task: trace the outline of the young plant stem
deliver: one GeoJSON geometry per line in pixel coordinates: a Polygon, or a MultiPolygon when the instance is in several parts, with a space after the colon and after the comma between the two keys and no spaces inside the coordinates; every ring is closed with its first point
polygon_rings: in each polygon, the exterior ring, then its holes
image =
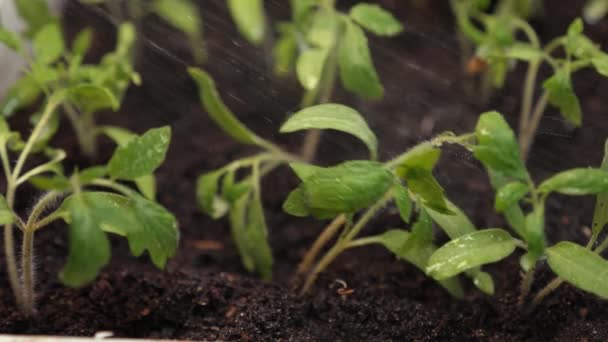
{"type": "MultiPolygon", "coordinates": [[[[520,139],[523,133],[526,129],[526,127],[530,119],[532,108],[532,104],[535,91],[534,90],[538,73],[538,70],[540,66],[540,61],[534,61],[529,64],[527,69],[523,92],[522,97],[523,99],[520,114],[519,125],[520,139]]],[[[521,140],[520,145],[521,147],[521,140]]]]}
{"type": "Polygon", "coordinates": [[[520,135],[520,148],[522,159],[526,161],[537,130],[539,126],[540,122],[548,103],[549,94],[545,91],[535,105],[534,110],[531,116],[529,121],[526,125],[523,131],[520,135]]]}
{"type": "Polygon", "coordinates": [[[82,152],[88,159],[93,160],[97,154],[97,148],[94,117],[92,113],[79,114],[73,106],[69,104],[64,104],[63,108],[76,134],[76,137],[82,152]]]}
{"type": "Polygon", "coordinates": [[[346,249],[348,248],[349,244],[360,232],[365,226],[375,215],[375,214],[389,202],[392,196],[391,190],[384,195],[384,197],[366,211],[348,233],[347,233],[340,239],[336,243],[319,261],[308,275],[303,287],[300,292],[300,296],[307,293],[315,282],[319,274],[325,270],[335,259],[339,255],[346,249]]]}
{"type": "Polygon", "coordinates": [[[318,237],[315,241],[310,249],[306,253],[302,260],[298,266],[294,279],[297,281],[301,277],[309,272],[317,256],[322,249],[336,234],[339,230],[346,222],[346,215],[339,215],[328,225],[318,237]]]}
{"type": "Polygon", "coordinates": [[[522,280],[522,282],[520,288],[520,295],[518,299],[518,307],[522,307],[526,297],[527,297],[530,292],[535,276],[535,268],[533,268],[528,271],[525,274],[522,280]]]}
{"type": "Polygon", "coordinates": [[[527,313],[531,313],[542,301],[545,297],[558,288],[564,281],[562,278],[556,277],[537,293],[533,299],[528,309],[527,308],[527,313]]]}

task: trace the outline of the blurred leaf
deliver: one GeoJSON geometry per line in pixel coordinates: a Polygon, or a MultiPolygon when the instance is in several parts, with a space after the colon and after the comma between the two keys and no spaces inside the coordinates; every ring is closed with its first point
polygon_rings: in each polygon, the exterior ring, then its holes
{"type": "Polygon", "coordinates": [[[28,24],[28,36],[32,36],[40,30],[44,26],[55,20],[48,7],[47,0],[14,0],[19,16],[28,24]]]}
{"type": "Polygon", "coordinates": [[[608,262],[600,256],[585,248],[574,243],[566,241],[562,241],[546,250],[548,264],[555,273],[561,278],[581,289],[594,294],[602,298],[608,298],[608,272],[605,271],[608,269],[608,262]]]}
{"type": "MultiPolygon", "coordinates": [[[[54,113],[50,115],[50,116],[46,124],[42,128],[40,134],[34,143],[33,151],[37,152],[41,150],[46,147],[50,139],[55,135],[58,130],[59,126],[59,113],[54,113]]],[[[29,119],[32,126],[35,127],[39,120],[43,112],[35,112],[29,119]]]]}
{"type": "Polygon", "coordinates": [[[505,54],[506,58],[516,59],[530,62],[535,61],[542,59],[544,54],[543,50],[535,47],[529,43],[524,43],[516,42],[511,45],[506,49],[505,54]]]}
{"type": "Polygon", "coordinates": [[[27,180],[35,187],[41,190],[49,191],[53,190],[60,191],[66,191],[70,189],[72,185],[69,180],[64,176],[55,174],[50,176],[44,176],[40,175],[31,177],[27,180]]]}
{"type": "Polygon", "coordinates": [[[335,45],[337,32],[338,32],[339,24],[337,13],[333,10],[325,9],[320,9],[313,15],[312,22],[306,36],[307,41],[314,46],[322,48],[324,50],[329,50],[335,45]]]}
{"type": "Polygon", "coordinates": [[[110,109],[114,111],[118,110],[120,104],[118,100],[110,90],[101,86],[90,84],[80,84],[68,89],[68,99],[85,114],[91,114],[103,110],[110,109]]]}
{"type": "Polygon", "coordinates": [[[228,0],[227,3],[229,9],[232,17],[242,35],[250,42],[254,44],[259,44],[263,41],[265,32],[266,23],[264,9],[264,2],[261,0],[228,0]]]}
{"type": "Polygon", "coordinates": [[[34,78],[29,75],[25,75],[15,82],[9,89],[0,105],[0,109],[2,116],[9,117],[15,113],[15,112],[28,106],[38,99],[42,91],[34,78]]]}
{"type": "Polygon", "coordinates": [[[558,108],[565,119],[576,126],[580,126],[582,121],[582,115],[579,101],[573,89],[569,73],[565,71],[559,71],[544,82],[543,87],[548,93],[548,100],[550,104],[558,108]]]}
{"type": "Polygon", "coordinates": [[[321,79],[324,67],[328,54],[328,50],[324,49],[310,49],[303,52],[297,59],[296,66],[296,70],[299,82],[306,89],[310,90],[318,87],[321,79]]]}
{"type": "Polygon", "coordinates": [[[583,9],[583,16],[586,22],[590,24],[594,24],[606,16],[606,13],[608,13],[608,0],[588,0],[583,9]]]}
{"type": "Polygon", "coordinates": [[[349,107],[337,104],[322,104],[301,110],[290,117],[280,128],[280,133],[288,133],[308,129],[331,129],[336,130],[350,134],[358,138],[367,145],[372,159],[376,159],[377,155],[377,139],[359,112],[349,107]]]}
{"type": "Polygon", "coordinates": [[[297,46],[296,37],[291,29],[290,32],[281,34],[280,38],[277,41],[273,49],[274,64],[274,68],[275,74],[282,76],[288,74],[293,69],[296,58],[297,50],[297,46]]]}
{"type": "Polygon", "coordinates": [[[451,277],[456,275],[471,268],[498,261],[503,259],[510,255],[516,248],[516,243],[509,233],[500,229],[487,229],[485,230],[477,231],[460,237],[449,242],[440,248],[431,256],[426,269],[427,274],[439,280],[451,277]]]}
{"type": "Polygon", "coordinates": [[[499,212],[503,212],[508,208],[516,204],[530,191],[528,185],[520,182],[516,181],[507,184],[498,189],[496,193],[494,208],[499,212]]]}
{"type": "Polygon", "coordinates": [[[187,35],[196,36],[200,35],[202,21],[200,17],[198,8],[194,4],[193,2],[186,0],[155,0],[153,4],[155,12],[161,17],[173,26],[187,34],[187,35]]]}
{"type": "Polygon", "coordinates": [[[17,52],[21,51],[21,39],[17,33],[16,35],[16,33],[0,27],[0,43],[4,44],[7,47],[17,52]]]}
{"type": "Polygon", "coordinates": [[[149,130],[141,136],[132,140],[126,145],[117,148],[108,164],[108,172],[113,178],[127,180],[134,180],[140,177],[152,174],[159,165],[164,161],[171,137],[171,130],[168,125],[163,127],[149,130]]]}
{"type": "Polygon", "coordinates": [[[62,56],[65,48],[64,43],[63,36],[59,22],[54,22],[46,25],[39,30],[35,35],[32,42],[34,51],[37,61],[44,64],[49,64],[54,62],[62,56]]]}
{"type": "Polygon", "coordinates": [[[568,195],[581,195],[596,194],[608,191],[608,172],[602,169],[590,168],[576,168],[559,173],[541,183],[541,184],[538,188],[539,191],[547,194],[551,192],[556,192],[568,195]]]}
{"type": "MultiPolygon", "coordinates": [[[[592,230],[594,235],[598,236],[604,228],[608,222],[608,191],[599,193],[596,197],[596,201],[593,218],[592,230]]],[[[601,165],[601,170],[608,172],[608,138],[605,143],[604,152],[604,156],[601,165]]]]}
{"type": "Polygon", "coordinates": [[[75,55],[79,55],[84,56],[87,52],[91,44],[92,37],[93,33],[91,28],[85,28],[78,33],[74,39],[72,46],[72,53],[75,55]]]}
{"type": "Polygon", "coordinates": [[[222,217],[226,212],[225,207],[221,211],[216,204],[217,201],[216,196],[219,188],[218,183],[223,174],[223,170],[219,170],[203,174],[198,178],[197,185],[197,190],[196,190],[198,202],[203,212],[215,219],[222,217]]]}
{"type": "Polygon", "coordinates": [[[400,22],[395,19],[391,13],[374,4],[364,3],[360,3],[352,7],[349,14],[353,21],[360,25],[367,30],[375,34],[385,36],[391,36],[399,34],[403,31],[403,27],[400,22]]]}
{"type": "Polygon", "coordinates": [[[365,98],[374,99],[378,99],[383,96],[384,90],[374,66],[369,49],[367,39],[362,29],[347,19],[345,26],[345,30],[340,47],[338,62],[340,71],[340,75],[344,88],[365,98]]]}

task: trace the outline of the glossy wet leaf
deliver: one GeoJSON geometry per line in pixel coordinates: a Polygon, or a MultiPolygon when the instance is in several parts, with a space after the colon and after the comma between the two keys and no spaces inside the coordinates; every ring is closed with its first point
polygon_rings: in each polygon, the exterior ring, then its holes
{"type": "Polygon", "coordinates": [[[510,255],[516,248],[516,243],[509,233],[500,229],[488,229],[477,231],[460,237],[449,242],[440,248],[431,256],[426,269],[427,274],[439,280],[454,276],[471,268],[498,261],[503,259],[510,255]]]}
{"type": "Polygon", "coordinates": [[[409,223],[412,211],[412,205],[413,207],[412,201],[409,195],[407,188],[400,184],[396,184],[393,188],[393,192],[396,205],[399,211],[400,217],[405,223],[409,223]]]}
{"type": "Polygon", "coordinates": [[[498,212],[502,212],[512,206],[517,204],[529,191],[528,185],[515,181],[507,184],[498,189],[495,196],[495,202],[494,207],[498,212]]]}
{"type": "Polygon", "coordinates": [[[109,89],[105,87],[92,84],[82,84],[69,88],[68,95],[69,100],[84,113],[87,114],[94,113],[101,110],[108,110],[117,111],[120,105],[119,101],[109,89]]]}
{"type": "Polygon", "coordinates": [[[548,102],[559,109],[563,117],[575,126],[580,126],[582,121],[582,115],[579,101],[573,89],[571,81],[570,74],[564,71],[560,71],[545,81],[543,87],[548,93],[548,102]]]}
{"type": "Polygon", "coordinates": [[[213,79],[205,72],[197,68],[190,68],[188,71],[199,87],[199,94],[201,102],[210,116],[214,121],[222,130],[241,143],[253,145],[257,145],[263,140],[242,124],[226,106],[220,97],[215,86],[213,79]]]}
{"type": "Polygon", "coordinates": [[[490,172],[499,173],[507,177],[525,181],[527,178],[527,172],[519,152],[519,146],[513,132],[500,113],[496,112],[486,112],[479,117],[475,132],[478,143],[473,149],[474,155],[490,172]]]}
{"type": "Polygon", "coordinates": [[[232,18],[235,22],[241,34],[250,42],[254,44],[258,44],[262,42],[264,38],[266,24],[263,0],[228,0],[227,4],[231,14],[232,18]]]}
{"type": "Polygon", "coordinates": [[[340,77],[344,88],[362,97],[372,99],[378,99],[383,96],[384,90],[373,64],[367,40],[362,29],[350,21],[346,21],[343,38],[339,49],[338,62],[340,73],[340,77]]]}
{"type": "Polygon", "coordinates": [[[301,110],[290,117],[280,128],[280,133],[287,133],[309,129],[332,129],[351,134],[364,142],[370,151],[371,159],[376,159],[377,155],[377,139],[375,135],[371,130],[364,119],[359,112],[349,107],[337,104],[322,104],[301,110]]]}
{"type": "Polygon", "coordinates": [[[14,222],[14,216],[12,211],[8,206],[6,199],[3,195],[0,195],[0,225],[3,225],[10,224],[14,222]]]}
{"type": "Polygon", "coordinates": [[[13,0],[19,15],[28,25],[28,35],[31,36],[53,20],[55,20],[50,11],[46,0],[13,0]]]}
{"type": "Polygon", "coordinates": [[[581,195],[596,194],[608,191],[608,171],[595,168],[576,168],[559,173],[541,183],[537,190],[544,193],[556,192],[568,195],[581,195]]]}
{"type": "Polygon", "coordinates": [[[335,213],[352,213],[372,205],[380,199],[390,188],[394,181],[393,175],[380,163],[369,161],[349,161],[333,167],[324,168],[303,180],[300,186],[306,204],[311,212],[318,210],[335,213]]]}
{"type": "MultiPolygon", "coordinates": [[[[404,230],[393,229],[385,232],[373,238],[380,244],[381,244],[399,258],[407,261],[423,271],[425,270],[429,258],[438,248],[431,242],[426,242],[422,241],[413,243],[407,243],[411,238],[412,234],[404,230]],[[408,244],[409,248],[402,248],[408,244]]],[[[439,284],[455,297],[460,298],[464,297],[464,292],[457,278],[453,277],[438,281],[439,284]]]]}
{"type": "Polygon", "coordinates": [[[34,53],[38,62],[45,64],[49,64],[55,62],[58,58],[62,56],[65,47],[64,44],[63,36],[59,22],[53,22],[42,27],[35,35],[32,42],[34,53]]]}
{"type": "MultiPolygon", "coordinates": [[[[601,233],[601,232],[608,223],[608,191],[599,193],[596,197],[596,200],[593,218],[592,228],[593,234],[597,235],[601,233]]],[[[601,165],[600,169],[604,171],[608,172],[608,140],[606,140],[604,150],[604,156],[601,165]]]]}
{"type": "Polygon", "coordinates": [[[164,161],[166,153],[168,149],[171,137],[171,130],[168,125],[163,127],[149,130],[141,136],[134,139],[125,145],[117,148],[108,164],[108,171],[111,177],[118,179],[133,180],[153,173],[160,165],[164,161]]]}
{"type": "Polygon", "coordinates": [[[608,298],[608,267],[608,262],[600,256],[583,247],[571,242],[564,241],[546,249],[547,261],[552,270],[560,277],[575,286],[581,289],[592,293],[602,298],[608,298]]]}
{"type": "Polygon", "coordinates": [[[101,229],[95,218],[94,209],[89,201],[81,195],[75,195],[66,200],[63,205],[69,213],[69,252],[67,262],[60,274],[61,281],[69,286],[76,287],[81,286],[93,280],[97,275],[99,271],[110,260],[110,244],[106,235],[101,229]]]}
{"type": "Polygon", "coordinates": [[[400,22],[395,19],[392,14],[379,6],[374,4],[364,3],[360,3],[352,7],[349,14],[353,21],[360,25],[367,30],[375,34],[385,36],[392,36],[400,33],[403,31],[403,27],[400,22]]]}
{"type": "Polygon", "coordinates": [[[300,83],[304,88],[309,90],[314,89],[319,86],[328,52],[326,49],[318,49],[310,49],[305,51],[298,57],[296,65],[296,72],[300,83]]]}
{"type": "Polygon", "coordinates": [[[194,3],[188,0],[155,0],[153,4],[155,12],[161,17],[173,26],[189,35],[198,35],[200,32],[202,23],[199,14],[198,9],[194,4],[194,3]]]}

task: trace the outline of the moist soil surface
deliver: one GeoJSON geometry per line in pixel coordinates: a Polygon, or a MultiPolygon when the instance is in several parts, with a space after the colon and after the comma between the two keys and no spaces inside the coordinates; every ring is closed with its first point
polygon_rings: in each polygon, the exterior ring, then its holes
{"type": "MultiPolygon", "coordinates": [[[[265,282],[243,270],[225,220],[214,221],[200,213],[195,202],[194,184],[198,175],[256,151],[232,141],[212,123],[199,104],[195,87],[184,70],[192,63],[187,40],[157,18],[149,17],[142,22],[137,65],[143,76],[143,86],[131,88],[119,113],[100,113],[99,122],[124,126],[138,132],[160,125],[172,125],[174,137],[166,163],[158,171],[158,200],[169,208],[180,221],[181,247],[164,271],[155,270],[146,257],[132,258],[124,240],[113,239],[113,259],[92,284],[78,289],[65,288],[56,277],[65,261],[68,245],[65,225],[56,224],[40,232],[36,238],[37,316],[30,320],[16,312],[5,271],[4,256],[0,255],[0,333],[16,334],[91,335],[98,331],[112,331],[116,336],[177,339],[262,341],[277,340],[314,341],[463,340],[519,341],[523,340],[608,341],[608,307],[605,302],[565,284],[527,316],[517,306],[521,278],[517,255],[487,269],[494,277],[497,292],[493,298],[482,294],[463,279],[467,292],[464,301],[452,298],[420,271],[379,247],[365,247],[344,252],[321,276],[308,296],[298,297],[292,292],[290,280],[297,264],[325,223],[290,217],[280,211],[283,198],[298,182],[286,167],[265,177],[263,196],[275,260],[273,281],[265,282]],[[351,291],[340,291],[342,281],[351,291]]],[[[393,11],[405,25],[405,33],[393,39],[370,38],[378,71],[387,91],[384,101],[364,102],[338,89],[333,100],[360,109],[379,138],[382,156],[385,160],[446,129],[461,133],[471,131],[480,112],[496,108],[515,125],[524,70],[520,65],[510,75],[505,88],[496,92],[487,105],[478,104],[479,95],[465,92],[470,78],[463,75],[458,45],[447,1],[383,1],[382,5],[393,11]]],[[[229,19],[223,0],[204,1],[205,33],[209,58],[205,67],[215,77],[225,102],[244,122],[260,134],[297,153],[302,135],[280,136],[276,130],[287,114],[298,109],[300,90],[293,78],[279,79],[272,76],[264,48],[254,48],[241,39],[229,19]]],[[[608,134],[607,105],[608,81],[584,70],[573,78],[585,114],[582,128],[572,129],[551,108],[544,119],[528,164],[536,180],[571,167],[597,166],[601,160],[604,140],[608,134]]],[[[448,196],[466,212],[478,227],[500,227],[506,224],[492,210],[492,192],[482,168],[463,149],[447,147],[436,173],[448,196]]],[[[550,197],[548,204],[549,243],[564,240],[587,242],[594,198],[550,197]]],[[[91,61],[114,45],[112,19],[99,10],[69,2],[63,19],[69,37],[86,25],[96,28],[91,61]]],[[[570,21],[580,13],[582,1],[559,0],[547,4],[544,15],[532,21],[544,41],[563,33],[570,21]]],[[[349,136],[329,132],[323,138],[317,162],[329,165],[348,159],[365,158],[365,147],[349,136]]],[[[71,156],[65,168],[93,163],[80,155],[67,121],[55,142],[71,156]]],[[[388,228],[403,227],[394,208],[388,207],[365,229],[364,234],[380,233],[388,228]]],[[[285,1],[266,1],[272,20],[287,18],[289,11],[285,1]]],[[[585,30],[597,43],[608,40],[608,19],[585,30]]],[[[26,188],[18,196],[18,209],[25,213],[39,192],[26,188]]],[[[554,277],[545,265],[540,265],[533,290],[537,290],[554,277]]],[[[110,142],[102,139],[99,160],[106,160],[113,148],[110,142]]],[[[26,119],[15,117],[15,124],[27,132],[26,119]]],[[[339,2],[347,8],[354,1],[339,2]]],[[[438,233],[439,244],[447,239],[438,233]]]]}

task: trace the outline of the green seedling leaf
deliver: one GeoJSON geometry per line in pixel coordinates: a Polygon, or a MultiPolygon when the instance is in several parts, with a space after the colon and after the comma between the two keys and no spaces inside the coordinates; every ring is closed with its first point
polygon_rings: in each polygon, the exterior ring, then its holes
{"type": "Polygon", "coordinates": [[[558,108],[565,119],[576,126],[580,126],[582,122],[582,115],[579,101],[573,89],[569,72],[564,71],[560,71],[545,81],[543,85],[544,89],[548,92],[548,100],[550,104],[558,108]]]}
{"type": "Polygon", "coordinates": [[[319,1],[317,0],[290,0],[290,4],[292,12],[292,18],[295,20],[293,21],[298,23],[302,21],[311,11],[313,9],[318,5],[319,1]]]}
{"type": "MultiPolygon", "coordinates": [[[[381,244],[399,258],[407,261],[423,271],[425,270],[428,261],[431,256],[438,248],[429,241],[416,241],[412,234],[406,231],[394,229],[372,238],[378,243],[381,244]],[[402,248],[407,245],[409,248],[402,248]]],[[[453,277],[438,281],[440,285],[456,298],[464,298],[464,292],[457,278],[453,277]]]]}
{"type": "Polygon", "coordinates": [[[199,93],[200,99],[210,116],[218,126],[233,138],[242,143],[252,145],[259,145],[263,140],[241,123],[235,116],[226,106],[221,99],[218,93],[213,80],[207,73],[197,68],[189,68],[188,71],[199,87],[199,93]]]}
{"type": "Polygon", "coordinates": [[[603,76],[608,77],[608,55],[604,53],[597,53],[592,59],[592,64],[596,71],[603,76]]]}
{"type": "MultiPolygon", "coordinates": [[[[252,190],[252,185],[251,180],[246,179],[242,181],[234,183],[234,170],[226,174],[223,179],[222,190],[222,199],[226,201],[230,204],[234,204],[239,198],[248,193],[252,190]]],[[[221,208],[217,210],[224,210],[223,207],[227,205],[221,201],[216,201],[215,205],[221,208]]]]}
{"type": "Polygon", "coordinates": [[[230,208],[229,215],[232,237],[237,247],[243,265],[248,272],[255,272],[255,266],[253,258],[250,251],[247,236],[247,212],[251,196],[251,192],[248,192],[237,199],[230,208]]]}
{"type": "MultiPolygon", "coordinates": [[[[132,23],[126,22],[120,25],[118,29],[118,34],[116,46],[115,51],[115,56],[122,58],[129,57],[131,49],[136,39],[136,28],[132,23]]],[[[188,15],[192,16],[197,12],[193,12],[188,15]]],[[[171,1],[172,4],[178,4],[178,2],[171,1]]],[[[178,10],[177,9],[176,14],[178,10]]]]}
{"type": "MultiPolygon", "coordinates": [[[[40,134],[36,140],[34,144],[33,151],[37,152],[43,149],[47,146],[48,141],[55,135],[59,127],[59,117],[58,113],[53,113],[50,117],[48,121],[45,126],[43,126],[40,134]]],[[[42,114],[41,112],[37,112],[30,116],[29,120],[32,126],[35,126],[38,122],[42,114]]]]}
{"type": "Polygon", "coordinates": [[[55,174],[50,176],[44,176],[40,175],[31,177],[28,181],[37,188],[41,190],[49,191],[54,190],[61,191],[65,191],[69,190],[72,186],[68,178],[62,175],[55,174]]]}
{"type": "Polygon", "coordinates": [[[60,274],[61,281],[69,286],[78,287],[83,285],[93,280],[97,275],[99,271],[110,260],[110,243],[104,232],[100,228],[98,223],[95,218],[95,211],[88,199],[81,194],[72,196],[65,200],[63,206],[69,214],[69,222],[70,226],[69,233],[69,253],[67,263],[60,274]]]}
{"type": "Polygon", "coordinates": [[[274,73],[280,76],[283,76],[291,72],[295,63],[297,51],[297,43],[295,34],[293,31],[293,27],[289,26],[291,28],[286,32],[281,34],[280,38],[277,41],[273,49],[274,65],[274,73]]]}
{"type": "Polygon", "coordinates": [[[187,34],[195,36],[200,34],[202,21],[199,15],[198,8],[191,1],[185,0],[155,0],[153,4],[155,12],[161,17],[173,26],[187,34]]]}
{"type": "Polygon", "coordinates": [[[92,84],[80,84],[68,89],[68,99],[85,114],[90,114],[102,110],[111,109],[109,110],[116,111],[120,106],[120,102],[108,88],[92,84]]]}
{"type": "Polygon", "coordinates": [[[254,44],[260,44],[264,38],[266,22],[264,11],[264,4],[262,0],[228,0],[227,3],[229,9],[232,17],[242,35],[250,42],[254,44]]]}
{"type": "Polygon", "coordinates": [[[546,244],[544,233],[545,222],[544,213],[544,206],[538,207],[532,212],[525,217],[525,235],[524,237],[528,245],[528,252],[521,257],[520,262],[522,267],[526,272],[533,268],[535,264],[544,252],[546,244]]]}
{"type": "Polygon", "coordinates": [[[440,248],[431,256],[426,269],[427,274],[438,280],[449,278],[469,269],[501,260],[510,255],[516,249],[516,240],[512,238],[509,233],[501,229],[487,229],[468,234],[460,237],[449,242],[440,248]]]}
{"type": "Polygon", "coordinates": [[[5,225],[10,224],[14,222],[14,216],[13,212],[9,207],[5,197],[1,195],[0,196],[0,225],[5,225]]]}
{"type": "Polygon", "coordinates": [[[36,80],[31,75],[25,75],[14,83],[5,96],[4,99],[0,105],[0,109],[2,116],[9,117],[17,111],[30,105],[39,97],[42,91],[36,80]]]}
{"type": "Polygon", "coordinates": [[[306,108],[296,113],[287,120],[280,128],[280,133],[287,133],[309,129],[332,129],[351,134],[364,142],[370,151],[371,159],[377,159],[377,139],[359,112],[349,107],[337,104],[324,104],[306,108]]]}
{"type": "Polygon", "coordinates": [[[0,43],[4,44],[7,47],[17,52],[21,50],[21,40],[19,36],[15,33],[4,28],[0,28],[0,43]]]}
{"type": "Polygon", "coordinates": [[[42,27],[55,20],[50,11],[46,0],[14,0],[19,16],[28,24],[28,36],[33,36],[33,34],[39,31],[42,27]]]}
{"type": "Polygon", "coordinates": [[[362,29],[349,20],[346,19],[345,30],[339,50],[339,56],[338,61],[340,73],[340,77],[344,88],[362,97],[372,99],[378,99],[383,96],[384,90],[374,66],[369,49],[367,39],[362,29]]]}
{"type": "Polygon", "coordinates": [[[493,279],[490,274],[489,274],[485,272],[477,272],[473,277],[473,281],[474,285],[485,293],[489,295],[493,295],[495,290],[494,282],[493,279]]]}
{"type": "Polygon", "coordinates": [[[289,165],[294,172],[298,177],[302,181],[308,178],[313,175],[317,172],[323,172],[324,168],[322,167],[316,166],[311,164],[299,162],[294,162],[296,163],[290,163],[289,165]]]}
{"type": "Polygon", "coordinates": [[[107,175],[107,166],[93,166],[78,172],[78,179],[80,182],[80,184],[88,184],[92,182],[97,179],[101,178],[107,175]]]}
{"type": "Polygon", "coordinates": [[[393,188],[393,193],[395,201],[400,214],[400,216],[405,223],[409,223],[411,215],[412,209],[412,201],[409,195],[407,188],[400,184],[396,184],[393,188]]]}
{"type": "Polygon", "coordinates": [[[363,208],[368,207],[379,200],[390,188],[394,182],[394,178],[390,171],[385,168],[383,164],[370,161],[349,161],[333,167],[324,168],[305,178],[300,186],[306,204],[310,212],[318,210],[335,214],[346,213],[353,213],[363,208]]]}
{"type": "Polygon", "coordinates": [[[319,47],[327,51],[335,45],[339,22],[337,14],[334,10],[324,9],[319,9],[312,18],[312,22],[309,30],[306,36],[308,42],[314,46],[319,47]]]}
{"type": "MultiPolygon", "coordinates": [[[[592,231],[595,236],[598,236],[604,228],[608,222],[608,191],[606,192],[602,192],[597,194],[593,218],[592,231]]],[[[604,157],[601,164],[601,170],[608,171],[608,139],[605,144],[604,151],[604,157]]]]}
{"type": "Polygon", "coordinates": [[[422,170],[432,171],[437,163],[441,155],[441,150],[435,147],[429,142],[424,142],[407,151],[397,169],[397,174],[402,177],[404,177],[408,170],[413,168],[424,169],[422,170]]]}
{"type": "Polygon", "coordinates": [[[571,242],[564,241],[546,249],[547,259],[548,263],[551,268],[558,276],[577,287],[594,294],[602,298],[608,298],[608,272],[605,271],[608,269],[608,262],[600,256],[583,247],[571,242]]]}
{"type": "Polygon", "coordinates": [[[78,33],[74,40],[72,44],[72,53],[75,55],[83,56],[86,54],[90,47],[93,34],[92,30],[89,28],[85,28],[78,33]]]}
{"type": "Polygon", "coordinates": [[[507,177],[525,181],[528,176],[525,166],[521,158],[517,141],[513,132],[500,113],[496,112],[486,112],[479,117],[475,132],[478,143],[473,149],[474,155],[491,173],[498,173],[507,177]]]}
{"type": "Polygon", "coordinates": [[[171,137],[171,130],[168,125],[163,127],[149,130],[141,136],[132,140],[124,146],[119,146],[115,151],[108,165],[108,172],[112,178],[127,180],[134,180],[140,177],[152,174],[158,168],[165,158],[166,153],[168,149],[171,137]]]}
{"type": "Polygon", "coordinates": [[[300,217],[306,217],[311,215],[312,213],[310,212],[306,203],[306,198],[304,193],[302,189],[298,188],[290,193],[285,201],[282,206],[283,211],[288,214],[293,216],[300,217]]]}
{"type": "Polygon", "coordinates": [[[328,50],[324,49],[318,49],[310,49],[304,52],[298,57],[296,67],[296,72],[300,83],[304,88],[309,90],[317,88],[321,79],[324,67],[328,54],[328,50]]]}
{"type": "Polygon", "coordinates": [[[410,191],[420,198],[422,201],[422,205],[441,213],[450,214],[450,212],[447,208],[443,189],[433,176],[430,170],[419,168],[410,168],[405,172],[401,172],[399,168],[397,173],[402,179],[406,180],[410,191]]]}
{"type": "Polygon", "coordinates": [[[391,13],[374,4],[361,3],[352,7],[349,14],[352,20],[367,30],[375,34],[385,36],[393,36],[403,32],[403,26],[393,17],[391,13]]]}
{"type": "Polygon", "coordinates": [[[506,49],[505,54],[506,58],[521,60],[529,62],[537,61],[543,58],[544,52],[540,49],[528,43],[523,43],[517,42],[512,44],[506,49]]]}
{"type": "Polygon", "coordinates": [[[528,194],[530,188],[526,184],[516,181],[507,184],[498,189],[496,193],[494,208],[499,212],[503,212],[514,205],[516,205],[524,196],[528,194]]]}
{"type": "Polygon", "coordinates": [[[226,214],[227,210],[227,205],[218,205],[222,201],[217,198],[217,194],[219,186],[218,185],[220,179],[223,174],[223,171],[214,171],[202,175],[198,178],[197,185],[197,199],[200,206],[203,211],[214,219],[220,218],[226,214]]]}
{"type": "Polygon", "coordinates": [[[32,42],[34,52],[38,62],[45,64],[49,64],[54,62],[63,55],[64,49],[65,47],[60,25],[57,21],[46,25],[39,30],[35,35],[32,42]]]}
{"type": "Polygon", "coordinates": [[[449,213],[438,212],[431,208],[426,208],[426,211],[429,215],[450,238],[453,239],[478,231],[466,214],[463,211],[450,201],[446,199],[446,206],[449,213]]]}
{"type": "Polygon", "coordinates": [[[590,168],[577,168],[562,172],[544,181],[538,188],[539,191],[546,194],[553,192],[569,195],[583,195],[596,194],[608,191],[608,172],[602,169],[590,168]]]}

